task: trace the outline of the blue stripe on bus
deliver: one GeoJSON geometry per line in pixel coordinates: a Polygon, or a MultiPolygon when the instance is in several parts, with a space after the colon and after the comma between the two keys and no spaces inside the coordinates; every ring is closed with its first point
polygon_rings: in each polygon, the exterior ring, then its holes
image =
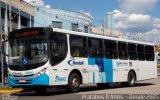
{"type": "Polygon", "coordinates": [[[88,58],[88,65],[95,65],[95,58],[88,58]]]}
{"type": "Polygon", "coordinates": [[[93,83],[95,83],[95,72],[93,72],[93,83]]]}
{"type": "Polygon", "coordinates": [[[112,82],[113,82],[113,68],[112,59],[108,59],[96,58],[88,58],[88,65],[98,65],[99,69],[99,81],[100,83],[107,82],[105,83],[112,82]],[[101,73],[104,72],[103,74],[101,73]],[[103,76],[103,81],[102,79],[103,76]]]}
{"type": "Polygon", "coordinates": [[[106,75],[106,82],[113,82],[113,68],[112,59],[105,59],[104,62],[104,71],[106,75]]]}

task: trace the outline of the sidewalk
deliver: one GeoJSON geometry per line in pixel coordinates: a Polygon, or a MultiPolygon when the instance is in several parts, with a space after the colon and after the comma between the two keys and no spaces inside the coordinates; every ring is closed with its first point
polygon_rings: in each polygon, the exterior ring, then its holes
{"type": "Polygon", "coordinates": [[[16,88],[18,89],[11,89],[8,90],[6,89],[7,90],[3,89],[5,90],[0,89],[0,94],[10,94],[20,92],[24,89],[20,88],[16,88]]]}
{"type": "MultiPolygon", "coordinates": [[[[22,91],[24,90],[21,88],[12,88],[7,85],[4,85],[4,88],[2,90],[0,86],[0,94],[10,94],[22,91]]],[[[0,85],[1,87],[1,82],[0,85]]]]}

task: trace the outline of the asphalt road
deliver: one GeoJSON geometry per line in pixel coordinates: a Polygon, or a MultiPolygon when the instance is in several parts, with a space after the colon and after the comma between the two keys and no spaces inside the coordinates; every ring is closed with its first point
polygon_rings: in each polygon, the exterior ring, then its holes
{"type": "MultiPolygon", "coordinates": [[[[154,79],[143,81],[136,83],[136,86],[134,87],[122,87],[119,85],[115,86],[111,86],[107,88],[101,89],[100,89],[95,85],[87,86],[82,86],[79,93],[68,93],[67,89],[58,89],[56,88],[48,89],[46,94],[42,96],[40,95],[36,95],[34,91],[23,92],[14,94],[12,94],[18,98],[18,100],[83,100],[83,99],[85,100],[84,96],[87,94],[92,94],[90,95],[98,94],[96,95],[102,94],[106,95],[107,94],[160,94],[160,77],[156,78],[158,79],[154,79]]],[[[1,97],[0,99],[2,99],[1,97]]]]}

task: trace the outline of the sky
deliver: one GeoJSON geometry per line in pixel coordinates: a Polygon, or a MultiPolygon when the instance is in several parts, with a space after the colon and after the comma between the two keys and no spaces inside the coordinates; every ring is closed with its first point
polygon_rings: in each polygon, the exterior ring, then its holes
{"type": "MultiPolygon", "coordinates": [[[[112,12],[116,12],[115,16],[114,14],[115,20],[115,30],[117,30],[124,33],[124,37],[125,36],[129,38],[136,38],[147,41],[151,41],[158,42],[160,43],[160,0],[35,0],[36,2],[32,5],[39,6],[43,6],[51,8],[58,8],[66,10],[80,11],[87,12],[91,14],[93,18],[93,24],[95,25],[99,25],[99,27],[102,23],[102,21],[105,17],[107,13],[112,12]]],[[[29,2],[34,0],[23,0],[29,2]]]]}

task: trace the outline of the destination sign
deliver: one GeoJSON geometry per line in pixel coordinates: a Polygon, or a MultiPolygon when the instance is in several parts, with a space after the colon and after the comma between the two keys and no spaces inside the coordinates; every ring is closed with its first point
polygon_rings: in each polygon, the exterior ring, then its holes
{"type": "Polygon", "coordinates": [[[15,37],[18,38],[22,37],[35,36],[40,34],[40,32],[38,31],[31,31],[27,32],[17,33],[15,33],[15,37]]]}
{"type": "Polygon", "coordinates": [[[12,39],[19,38],[23,38],[35,36],[40,36],[45,34],[43,30],[41,29],[35,29],[31,30],[20,30],[14,31],[10,33],[9,34],[9,38],[12,39]]]}

